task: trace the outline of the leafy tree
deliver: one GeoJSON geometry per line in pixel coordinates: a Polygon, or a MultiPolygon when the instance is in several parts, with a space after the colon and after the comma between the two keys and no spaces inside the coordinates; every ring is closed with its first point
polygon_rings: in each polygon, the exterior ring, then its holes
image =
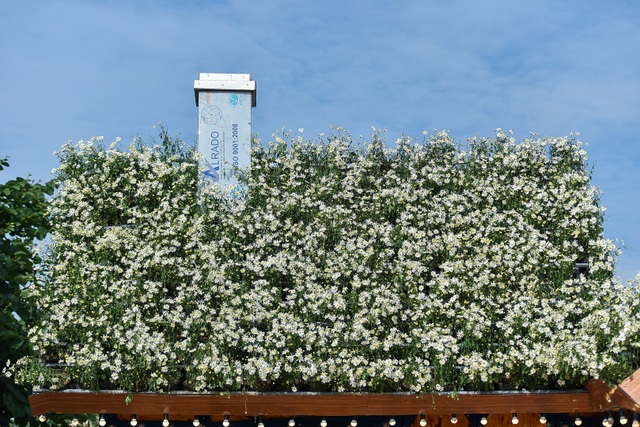
{"type": "MultiPolygon", "coordinates": [[[[0,185],[0,366],[4,367],[9,359],[14,360],[29,354],[31,350],[26,336],[25,325],[29,318],[29,306],[23,301],[23,294],[35,279],[35,266],[41,259],[33,252],[34,241],[44,239],[48,233],[47,204],[46,195],[52,195],[55,188],[55,182],[36,183],[31,180],[18,177],[0,185]]],[[[0,404],[0,425],[8,425],[11,418],[19,425],[26,425],[31,416],[25,387],[15,384],[12,379],[2,375],[0,379],[0,393],[2,397],[0,404]]],[[[0,172],[9,166],[8,159],[0,159],[0,172]]]]}

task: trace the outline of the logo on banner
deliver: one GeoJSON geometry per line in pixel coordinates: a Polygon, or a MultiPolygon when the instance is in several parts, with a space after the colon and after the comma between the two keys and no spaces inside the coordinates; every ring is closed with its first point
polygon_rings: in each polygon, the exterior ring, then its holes
{"type": "Polygon", "coordinates": [[[215,180],[219,180],[220,176],[220,166],[213,166],[209,161],[205,161],[206,163],[207,169],[203,172],[205,176],[207,176],[214,179],[215,180]]]}
{"type": "Polygon", "coordinates": [[[225,122],[223,118],[223,114],[220,108],[216,106],[211,105],[207,105],[202,109],[201,114],[201,118],[204,123],[208,125],[215,125],[221,128],[225,126],[225,122]]]}
{"type": "Polygon", "coordinates": [[[240,96],[240,95],[234,93],[229,96],[229,100],[228,101],[230,105],[234,107],[240,105],[242,105],[242,99],[240,96]]]}

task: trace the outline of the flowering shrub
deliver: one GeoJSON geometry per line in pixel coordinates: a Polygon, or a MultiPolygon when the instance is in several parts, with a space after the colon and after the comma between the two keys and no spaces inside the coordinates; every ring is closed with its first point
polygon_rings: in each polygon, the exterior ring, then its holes
{"type": "Polygon", "coordinates": [[[31,291],[41,317],[29,334],[39,358],[23,358],[10,368],[22,382],[55,389],[75,383],[91,388],[117,387],[133,391],[184,388],[196,391],[233,390],[437,391],[470,387],[489,389],[503,382],[519,387],[578,385],[593,377],[616,382],[640,366],[640,300],[637,287],[620,285],[612,274],[617,250],[603,235],[603,212],[588,172],[586,154],[576,137],[528,139],[516,144],[511,136],[499,130],[494,138],[473,139],[462,145],[443,132],[417,143],[403,136],[392,150],[376,131],[369,143],[356,143],[340,128],[333,135],[306,142],[300,135],[281,134],[266,146],[255,142],[243,190],[234,192],[199,183],[198,155],[163,133],[163,145],[152,148],[135,145],[125,152],[95,140],[62,147],[57,174],[62,186],[50,207],[54,225],[46,280],[31,291]]]}

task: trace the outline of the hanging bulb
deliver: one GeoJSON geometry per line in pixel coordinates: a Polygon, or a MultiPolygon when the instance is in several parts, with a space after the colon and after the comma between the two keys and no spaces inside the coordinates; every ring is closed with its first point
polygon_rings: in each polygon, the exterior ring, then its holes
{"type": "Polygon", "coordinates": [[[633,418],[632,427],[640,427],[640,422],[639,415],[636,413],[634,413],[633,418]]]}
{"type": "Polygon", "coordinates": [[[99,419],[98,424],[100,427],[104,427],[106,425],[106,421],[103,414],[100,414],[100,418],[99,419]]]}
{"type": "Polygon", "coordinates": [[[450,424],[457,424],[458,420],[456,414],[452,414],[450,422],[452,423],[450,424]]]}
{"type": "Polygon", "coordinates": [[[351,427],[356,427],[358,423],[357,422],[356,418],[353,418],[350,423],[351,427]]]}
{"type": "Polygon", "coordinates": [[[395,418],[391,417],[388,422],[388,424],[390,427],[394,427],[396,424],[396,422],[395,418]]]}
{"type": "Polygon", "coordinates": [[[488,422],[487,418],[486,416],[482,416],[481,421],[480,419],[480,423],[484,426],[486,426],[488,422]]]}
{"type": "Polygon", "coordinates": [[[609,410],[608,415],[608,419],[607,419],[609,426],[613,426],[614,422],[614,419],[612,414],[609,410]]]}
{"type": "Polygon", "coordinates": [[[47,418],[45,414],[40,414],[38,418],[38,421],[42,423],[46,422],[47,418]]]}
{"type": "Polygon", "coordinates": [[[137,423],[136,415],[134,414],[131,416],[130,425],[133,427],[137,426],[138,422],[137,423]]]}
{"type": "Polygon", "coordinates": [[[196,427],[200,426],[200,421],[198,417],[196,416],[193,421],[193,426],[196,427]]]}
{"type": "Polygon", "coordinates": [[[420,421],[420,425],[421,427],[425,427],[427,424],[425,417],[424,413],[423,415],[422,413],[420,421]]]}
{"type": "Polygon", "coordinates": [[[165,427],[169,427],[169,423],[168,414],[164,414],[164,418],[162,422],[162,426],[165,427]]]}
{"type": "Polygon", "coordinates": [[[327,422],[325,418],[323,418],[320,423],[320,426],[323,427],[327,427],[327,422]]]}
{"type": "Polygon", "coordinates": [[[625,425],[628,423],[628,419],[625,414],[622,410],[620,410],[620,414],[619,421],[621,425],[625,425]]]}
{"type": "Polygon", "coordinates": [[[611,427],[608,422],[608,419],[606,415],[605,416],[602,422],[603,427],[611,427]]]}
{"type": "Polygon", "coordinates": [[[74,417],[71,422],[71,426],[76,427],[79,425],[79,421],[78,419],[74,417]]]}
{"type": "Polygon", "coordinates": [[[263,420],[262,422],[262,417],[259,417],[259,421],[257,425],[257,427],[264,427],[263,420]]]}
{"type": "Polygon", "coordinates": [[[519,422],[519,420],[516,413],[515,412],[512,416],[512,420],[511,421],[513,425],[517,425],[519,422]]]}
{"type": "Polygon", "coordinates": [[[291,417],[288,422],[288,426],[290,427],[294,427],[296,423],[295,424],[295,419],[292,417],[291,417]]]}
{"type": "Polygon", "coordinates": [[[547,423],[547,419],[545,415],[543,414],[541,414],[539,420],[540,424],[545,424],[547,423]]]}
{"type": "Polygon", "coordinates": [[[223,427],[229,427],[230,424],[229,417],[230,416],[226,415],[225,414],[224,419],[222,423],[223,427]]]}
{"type": "Polygon", "coordinates": [[[576,412],[576,417],[573,421],[573,424],[577,425],[579,427],[582,425],[582,418],[580,418],[580,414],[576,412]]]}

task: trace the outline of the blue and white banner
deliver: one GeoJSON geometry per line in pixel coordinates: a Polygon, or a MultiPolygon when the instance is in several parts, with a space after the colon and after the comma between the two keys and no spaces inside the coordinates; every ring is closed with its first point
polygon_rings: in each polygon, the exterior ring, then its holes
{"type": "Polygon", "coordinates": [[[196,89],[198,112],[198,151],[203,154],[205,165],[205,182],[218,182],[223,187],[235,187],[238,183],[238,173],[239,169],[247,171],[250,166],[250,161],[252,126],[252,109],[254,92],[248,91],[237,91],[202,89],[196,89]]]}

